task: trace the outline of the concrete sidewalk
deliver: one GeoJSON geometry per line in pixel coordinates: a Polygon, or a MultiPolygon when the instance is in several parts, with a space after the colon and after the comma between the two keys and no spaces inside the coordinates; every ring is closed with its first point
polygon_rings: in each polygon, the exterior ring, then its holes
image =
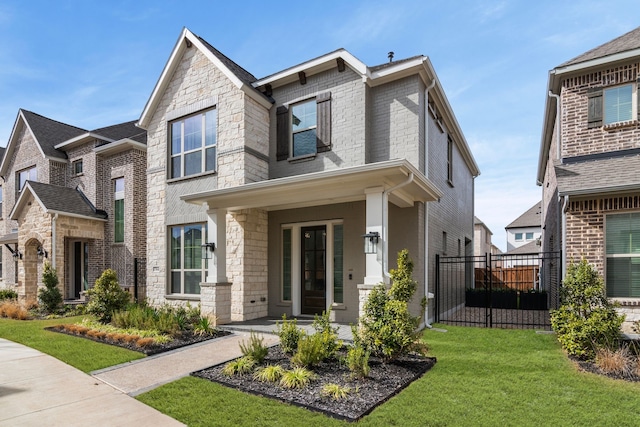
{"type": "Polygon", "coordinates": [[[50,356],[25,346],[0,338],[0,426],[137,426],[179,426],[184,425],[102,382],[50,356]]]}
{"type": "MultiPolygon", "coordinates": [[[[250,332],[235,331],[232,335],[204,342],[146,358],[92,372],[94,377],[118,390],[131,396],[137,395],[178,379],[187,376],[192,372],[228,361],[242,355],[239,345],[242,341],[249,342],[250,332]]],[[[263,339],[263,343],[269,347],[279,342],[277,335],[267,334],[259,334],[263,339]]]]}

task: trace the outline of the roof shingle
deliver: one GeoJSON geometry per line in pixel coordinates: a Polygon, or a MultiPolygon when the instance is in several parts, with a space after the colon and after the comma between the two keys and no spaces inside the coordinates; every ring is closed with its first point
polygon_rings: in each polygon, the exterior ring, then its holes
{"type": "Polygon", "coordinates": [[[556,67],[559,68],[584,62],[595,59],[597,59],[623,52],[640,48],[640,27],[639,27],[625,34],[586,52],[556,67]]]}
{"type": "Polygon", "coordinates": [[[542,223],[541,218],[541,214],[542,202],[540,201],[529,209],[515,220],[504,228],[507,229],[514,228],[531,227],[540,227],[542,223]]]}
{"type": "Polygon", "coordinates": [[[32,181],[27,181],[36,197],[39,199],[47,210],[65,213],[99,219],[106,219],[107,215],[105,211],[97,210],[79,190],[72,188],[59,186],[32,181]]]}

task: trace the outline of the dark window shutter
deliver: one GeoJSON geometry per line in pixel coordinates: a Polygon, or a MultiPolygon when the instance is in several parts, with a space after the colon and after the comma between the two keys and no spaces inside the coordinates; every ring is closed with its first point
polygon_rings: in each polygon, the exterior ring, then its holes
{"type": "Polygon", "coordinates": [[[331,92],[327,92],[320,94],[316,97],[317,109],[317,127],[316,131],[317,139],[317,152],[325,152],[331,150],[331,92]]]}
{"type": "Polygon", "coordinates": [[[640,122],[640,78],[638,79],[637,80],[638,84],[637,91],[637,102],[636,106],[637,110],[637,118],[640,122]]]}
{"type": "Polygon", "coordinates": [[[603,123],[603,92],[601,88],[595,89],[590,89],[587,94],[588,98],[588,129],[599,127],[601,127],[603,123]]]}
{"type": "Polygon", "coordinates": [[[290,132],[289,125],[289,119],[288,108],[285,106],[281,106],[276,109],[277,145],[277,151],[276,155],[277,161],[286,160],[289,156],[289,136],[290,132]]]}

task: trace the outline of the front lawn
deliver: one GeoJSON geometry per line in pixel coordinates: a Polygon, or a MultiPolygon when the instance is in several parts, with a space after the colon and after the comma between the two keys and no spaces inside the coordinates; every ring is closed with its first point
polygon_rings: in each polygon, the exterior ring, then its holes
{"type": "Polygon", "coordinates": [[[17,320],[0,318],[0,337],[28,346],[55,357],[60,360],[85,372],[89,372],[134,360],[144,357],[144,354],[121,348],[88,340],[83,338],[69,336],[45,330],[44,328],[60,324],[75,323],[81,321],[84,316],[61,318],[45,320],[17,320]]]}
{"type": "MultiPolygon", "coordinates": [[[[636,410],[640,405],[640,385],[579,372],[563,353],[554,335],[537,334],[533,331],[503,330],[444,326],[449,332],[425,331],[425,339],[431,347],[430,355],[437,357],[438,363],[423,377],[360,421],[357,425],[374,426],[430,426],[465,425],[484,426],[507,425],[527,426],[554,425],[640,425],[636,410]]],[[[200,379],[188,377],[138,396],[139,400],[191,426],[238,425],[282,426],[295,425],[324,426],[348,424],[322,415],[265,398],[247,394],[200,379]]]]}

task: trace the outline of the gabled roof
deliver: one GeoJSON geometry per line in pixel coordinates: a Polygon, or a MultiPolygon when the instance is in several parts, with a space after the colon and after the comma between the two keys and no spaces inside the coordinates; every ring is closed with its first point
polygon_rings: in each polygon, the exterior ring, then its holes
{"type": "Polygon", "coordinates": [[[255,81],[255,77],[207,43],[200,37],[196,35],[184,27],[162,72],[144,108],[138,121],[138,125],[142,128],[146,129],[157,106],[176,69],[177,68],[186,49],[194,48],[198,49],[239,89],[266,108],[270,108],[272,103],[264,94],[254,88],[251,84],[255,81]]]}
{"type": "Polygon", "coordinates": [[[137,120],[133,120],[127,122],[114,125],[93,130],[92,133],[102,136],[111,140],[116,141],[127,138],[146,143],[146,131],[143,130],[136,126],[137,120]]]}
{"type": "MultiPolygon", "coordinates": [[[[637,61],[640,57],[640,27],[639,27],[619,37],[601,45],[558,66],[549,72],[547,88],[549,94],[559,95],[562,81],[569,77],[628,63],[632,61],[637,61]]],[[[545,106],[539,155],[537,175],[537,184],[542,185],[547,164],[556,119],[557,101],[554,96],[546,96],[545,106]]]]}
{"type": "Polygon", "coordinates": [[[486,224],[481,220],[478,217],[474,216],[474,226],[477,225],[484,227],[487,232],[492,235],[494,235],[493,234],[486,224]]]}
{"type": "Polygon", "coordinates": [[[639,27],[631,31],[584,53],[556,67],[559,68],[577,64],[592,60],[604,58],[612,55],[630,51],[633,50],[640,49],[640,27],[639,27]]]}
{"type": "Polygon", "coordinates": [[[559,196],[574,195],[600,194],[640,189],[640,150],[628,150],[621,153],[616,151],[607,157],[588,158],[585,160],[557,165],[555,169],[559,196]]]}
{"type": "Polygon", "coordinates": [[[532,227],[541,227],[542,223],[541,214],[542,206],[542,202],[540,201],[529,209],[515,220],[505,227],[505,229],[517,228],[532,227]]]}
{"type": "Polygon", "coordinates": [[[512,250],[505,253],[505,255],[521,255],[536,254],[540,253],[540,247],[535,239],[534,240],[512,250]]]}
{"type": "Polygon", "coordinates": [[[107,216],[106,212],[96,209],[89,201],[80,190],[76,189],[31,181],[27,181],[24,186],[16,203],[10,214],[10,219],[17,220],[17,215],[24,207],[28,198],[27,194],[31,194],[45,212],[52,214],[59,213],[63,215],[79,217],[100,220],[105,220],[107,216]]]}

